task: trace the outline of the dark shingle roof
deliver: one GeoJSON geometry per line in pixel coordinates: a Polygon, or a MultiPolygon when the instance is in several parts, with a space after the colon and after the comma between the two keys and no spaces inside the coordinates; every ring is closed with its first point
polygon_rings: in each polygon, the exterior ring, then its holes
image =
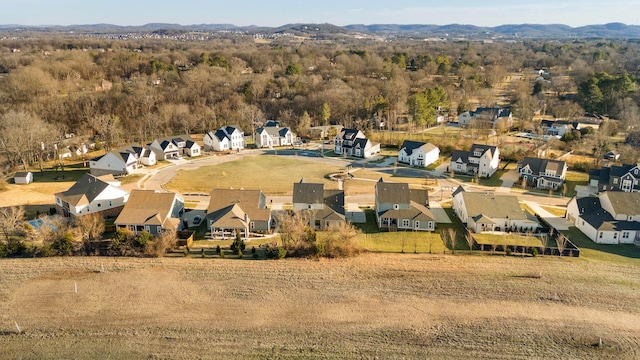
{"type": "Polygon", "coordinates": [[[378,203],[407,204],[411,201],[409,187],[407,183],[398,183],[384,182],[381,178],[375,185],[376,188],[377,200],[378,203]]]}

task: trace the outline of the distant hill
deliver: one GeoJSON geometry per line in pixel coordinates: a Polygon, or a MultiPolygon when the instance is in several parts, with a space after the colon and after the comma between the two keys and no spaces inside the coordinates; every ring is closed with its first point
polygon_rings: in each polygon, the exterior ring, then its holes
{"type": "Polygon", "coordinates": [[[345,28],[362,32],[385,34],[395,34],[409,36],[413,35],[456,36],[495,36],[537,38],[567,38],[571,37],[586,38],[590,37],[603,38],[640,38],[640,26],[617,23],[611,23],[602,25],[591,25],[574,28],[566,25],[558,24],[512,24],[493,27],[482,27],[471,25],[450,24],[441,26],[435,25],[423,25],[415,24],[409,25],[383,24],[361,25],[363,24],[345,26],[345,28]]]}
{"type": "Polygon", "coordinates": [[[13,25],[0,25],[0,31],[33,31],[56,32],[97,33],[112,33],[135,32],[177,33],[192,31],[241,31],[246,33],[289,34],[305,36],[323,37],[361,33],[383,36],[416,37],[456,37],[479,38],[547,38],[551,39],[574,38],[603,38],[640,39],[640,26],[615,23],[575,27],[559,24],[508,24],[492,27],[482,27],[473,25],[455,24],[441,25],[419,24],[372,24],[368,25],[360,24],[347,25],[342,27],[331,24],[288,24],[277,27],[251,26],[236,26],[232,24],[201,24],[185,25],[165,23],[151,23],[139,26],[123,26],[108,24],[95,24],[62,26],[54,25],[33,26],[13,25]]]}

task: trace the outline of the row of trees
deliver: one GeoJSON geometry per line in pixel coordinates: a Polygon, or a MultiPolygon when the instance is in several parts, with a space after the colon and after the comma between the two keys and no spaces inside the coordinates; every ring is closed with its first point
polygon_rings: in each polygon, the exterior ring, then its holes
{"type": "MultiPolygon", "coordinates": [[[[232,41],[225,39],[206,42],[175,42],[171,40],[118,40],[39,38],[28,41],[0,41],[0,93],[0,114],[3,124],[28,123],[30,128],[41,129],[50,141],[66,133],[97,135],[112,146],[130,142],[145,142],[162,135],[208,131],[225,124],[238,124],[248,132],[257,120],[276,119],[302,133],[308,126],[332,123],[365,128],[372,117],[378,117],[393,129],[408,120],[413,126],[427,126],[433,123],[437,111],[450,114],[496,104],[496,89],[502,89],[508,74],[524,74],[521,80],[511,81],[513,86],[505,89],[517,118],[530,122],[536,113],[545,112],[565,119],[579,114],[585,109],[628,116],[639,113],[635,74],[640,64],[639,45],[633,42],[606,43],[586,42],[547,43],[534,41],[483,44],[469,41],[438,43],[398,40],[386,43],[355,41],[329,44],[309,41],[301,45],[281,40],[268,45],[258,44],[240,36],[232,41]],[[548,68],[554,76],[534,93],[529,79],[533,68],[548,68]],[[579,102],[561,96],[580,88],[579,102]],[[604,52],[608,56],[592,56],[604,52]],[[14,53],[12,47],[23,51],[14,53]]],[[[24,128],[6,125],[0,129],[1,144],[11,166],[37,160],[43,134],[30,134],[22,139],[14,139],[24,128]]]]}

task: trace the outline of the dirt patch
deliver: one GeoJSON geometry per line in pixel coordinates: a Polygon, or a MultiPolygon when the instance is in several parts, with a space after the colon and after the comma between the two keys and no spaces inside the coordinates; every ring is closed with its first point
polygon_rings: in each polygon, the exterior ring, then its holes
{"type": "Polygon", "coordinates": [[[640,287],[640,268],[572,259],[449,256],[368,254],[355,259],[314,261],[304,260],[268,261],[168,258],[163,259],[79,258],[21,259],[0,261],[0,348],[5,356],[35,358],[197,358],[202,356],[218,358],[422,358],[426,357],[467,358],[636,358],[640,334],[640,312],[637,308],[637,294],[640,287]],[[542,276],[534,278],[519,275],[535,272],[542,276]],[[24,331],[18,336],[14,322],[24,331]],[[603,347],[592,346],[603,338],[603,347]]]}

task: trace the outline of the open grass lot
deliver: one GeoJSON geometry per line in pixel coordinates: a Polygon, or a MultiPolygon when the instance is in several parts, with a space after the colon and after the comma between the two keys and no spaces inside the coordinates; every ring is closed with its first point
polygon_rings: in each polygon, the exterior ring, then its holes
{"type": "MultiPolygon", "coordinates": [[[[325,178],[327,174],[347,170],[342,166],[287,156],[261,155],[218,165],[202,167],[195,171],[189,170],[179,171],[165,187],[170,190],[178,191],[183,193],[200,192],[208,193],[214,188],[231,188],[260,189],[268,195],[291,194],[293,189],[293,183],[303,178],[308,182],[324,183],[326,188],[337,189],[338,183],[325,178]]],[[[356,179],[345,181],[345,188],[351,194],[368,194],[372,192],[376,181],[383,177],[386,181],[401,182],[407,182],[415,184],[425,184],[425,178],[409,178],[367,169],[358,168],[352,173],[356,179]]]]}
{"type": "Polygon", "coordinates": [[[386,254],[366,254],[354,259],[313,261],[305,260],[260,261],[229,259],[172,258],[148,259],[86,257],[73,258],[12,259],[0,261],[0,347],[3,358],[42,359],[72,358],[77,359],[109,358],[116,359],[183,358],[315,359],[320,358],[447,358],[506,359],[551,358],[636,359],[640,354],[640,311],[637,306],[640,283],[640,267],[571,258],[386,254]],[[23,334],[17,335],[14,322],[18,322],[23,334]],[[594,346],[602,338],[603,348],[594,346]],[[106,273],[95,272],[103,265],[106,273]],[[540,272],[541,278],[529,277],[540,272]]]}
{"type": "Polygon", "coordinates": [[[291,157],[268,155],[261,156],[251,157],[240,160],[212,166],[201,167],[195,171],[179,171],[166,186],[167,189],[182,192],[201,192],[208,193],[214,188],[234,188],[259,189],[268,194],[283,194],[292,193],[293,183],[298,181],[302,178],[309,182],[315,182],[324,183],[327,188],[337,188],[337,183],[324,178],[326,174],[339,171],[340,167],[335,165],[305,161],[291,157]]]}
{"type": "Polygon", "coordinates": [[[34,174],[34,182],[25,185],[15,184],[8,184],[6,191],[0,193],[0,206],[33,205],[50,204],[54,206],[55,199],[53,194],[69,189],[74,183],[88,171],[88,168],[84,168],[78,165],[72,166],[65,166],[64,177],[63,179],[61,170],[46,169],[41,173],[37,170],[31,170],[34,174]]]}

